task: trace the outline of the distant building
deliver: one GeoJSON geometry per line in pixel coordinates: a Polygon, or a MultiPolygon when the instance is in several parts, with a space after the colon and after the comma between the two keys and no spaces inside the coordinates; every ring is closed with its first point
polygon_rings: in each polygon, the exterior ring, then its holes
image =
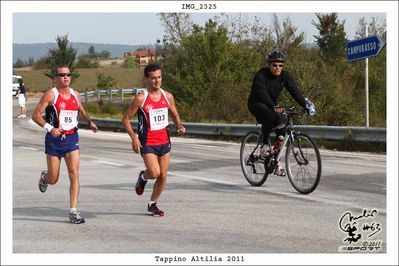
{"type": "Polygon", "coordinates": [[[154,50],[149,50],[136,51],[130,52],[125,52],[124,54],[124,58],[126,59],[130,57],[133,58],[136,63],[141,67],[143,67],[147,65],[152,62],[156,61],[156,51],[154,50]]]}

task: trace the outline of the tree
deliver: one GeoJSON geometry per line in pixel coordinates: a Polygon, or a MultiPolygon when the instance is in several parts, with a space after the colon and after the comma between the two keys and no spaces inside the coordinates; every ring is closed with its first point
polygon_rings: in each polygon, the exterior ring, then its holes
{"type": "Polygon", "coordinates": [[[33,57],[29,57],[28,61],[26,62],[26,66],[32,67],[33,65],[34,67],[35,62],[33,57]]]}
{"type": "Polygon", "coordinates": [[[127,68],[129,68],[134,69],[139,67],[138,65],[132,56],[128,56],[124,61],[124,62],[122,66],[122,67],[127,68]]]}
{"type": "Polygon", "coordinates": [[[117,83],[115,79],[110,76],[107,76],[101,72],[97,74],[97,88],[100,89],[111,89],[116,87],[117,83]]]}
{"type": "Polygon", "coordinates": [[[365,31],[365,25],[368,24],[368,35],[378,35],[382,37],[382,38],[386,40],[386,21],[384,20],[381,25],[379,25],[374,17],[371,18],[371,22],[367,23],[364,17],[359,20],[359,24],[356,31],[355,38],[362,38],[366,36],[365,31]]]}
{"type": "Polygon", "coordinates": [[[324,15],[323,14],[315,13],[318,19],[318,23],[312,20],[312,24],[316,27],[319,32],[318,36],[314,35],[322,56],[328,61],[333,61],[337,58],[344,58],[346,53],[345,49],[347,41],[346,34],[344,30],[344,25],[345,21],[340,22],[337,17],[337,13],[332,13],[324,15]]]}
{"type": "Polygon", "coordinates": [[[137,51],[147,51],[148,49],[148,47],[144,46],[139,46],[139,47],[134,50],[137,51]]]}
{"type": "Polygon", "coordinates": [[[98,58],[98,59],[105,60],[109,60],[110,56],[110,52],[108,50],[104,50],[102,51],[98,53],[97,52],[98,58]]]}
{"type": "Polygon", "coordinates": [[[80,55],[77,63],[76,64],[76,68],[98,68],[100,66],[98,62],[96,61],[92,62],[89,57],[88,55],[84,54],[82,55],[80,55]]]}
{"type": "MultiPolygon", "coordinates": [[[[221,16],[215,16],[215,21],[220,25],[224,27],[228,30],[228,34],[230,41],[236,43],[240,43],[248,48],[252,49],[259,53],[262,56],[260,58],[264,59],[264,55],[271,51],[273,46],[275,42],[273,37],[272,30],[261,22],[259,18],[255,16],[253,23],[248,22],[245,17],[240,14],[239,16],[230,16],[227,14],[221,14],[221,16]]],[[[264,64],[263,59],[259,64],[264,64]]]]}
{"type": "Polygon", "coordinates": [[[94,46],[90,46],[88,50],[88,57],[93,60],[97,60],[98,55],[97,54],[95,50],[94,46]]]}
{"type": "Polygon", "coordinates": [[[13,66],[15,68],[21,68],[25,66],[25,63],[19,58],[17,58],[17,59],[13,66]]]}
{"type": "Polygon", "coordinates": [[[165,29],[166,35],[165,33],[164,40],[167,42],[173,43],[177,45],[182,38],[190,33],[192,24],[191,13],[160,13],[159,15],[162,23],[165,29]]]}
{"type": "Polygon", "coordinates": [[[204,27],[193,24],[192,33],[184,36],[179,41],[179,45],[169,44],[161,61],[165,86],[172,91],[175,96],[179,110],[185,118],[194,121],[220,120],[234,122],[245,120],[248,116],[242,116],[243,112],[248,113],[246,109],[246,101],[253,75],[258,67],[258,58],[256,53],[241,43],[233,43],[228,35],[228,30],[224,27],[218,25],[216,21],[209,20],[204,27]]]}
{"type": "Polygon", "coordinates": [[[47,69],[51,68],[49,60],[47,57],[48,56],[44,56],[40,58],[34,63],[33,68],[37,70],[40,69],[47,69]]]}
{"type": "Polygon", "coordinates": [[[69,67],[73,80],[77,79],[80,76],[75,69],[75,61],[77,50],[68,45],[69,41],[68,40],[68,35],[63,36],[57,36],[56,41],[59,48],[48,49],[47,59],[50,69],[44,75],[52,79],[54,78],[54,74],[57,66],[65,66],[69,67]]]}
{"type": "Polygon", "coordinates": [[[283,22],[283,30],[281,30],[277,15],[273,13],[273,29],[276,36],[274,47],[284,52],[285,54],[290,48],[294,48],[297,47],[301,44],[304,39],[304,34],[303,32],[298,35],[296,33],[297,29],[298,28],[293,26],[291,20],[287,17],[283,22]]]}

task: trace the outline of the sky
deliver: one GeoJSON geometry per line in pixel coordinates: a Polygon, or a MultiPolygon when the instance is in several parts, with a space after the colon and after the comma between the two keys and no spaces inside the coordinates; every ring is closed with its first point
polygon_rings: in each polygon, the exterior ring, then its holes
{"type": "MultiPolygon", "coordinates": [[[[124,44],[131,45],[154,44],[158,38],[162,39],[164,30],[158,13],[36,13],[21,13],[15,12],[13,18],[13,43],[35,43],[54,42],[57,35],[64,35],[68,34],[68,39],[72,42],[102,43],[111,44],[124,44]],[[66,23],[53,23],[56,21],[69,21],[66,23]]],[[[313,35],[318,35],[318,31],[312,23],[312,21],[318,22],[315,13],[276,13],[281,25],[284,19],[289,18],[294,26],[298,28],[297,33],[303,32],[305,37],[304,42],[309,43],[315,42],[313,35]]],[[[360,19],[365,18],[367,22],[371,22],[371,18],[375,18],[377,23],[382,25],[386,18],[386,13],[366,13],[338,12],[338,17],[339,21],[345,21],[344,25],[348,40],[353,39],[355,34],[358,29],[360,19]]],[[[267,27],[271,27],[272,23],[273,13],[262,13],[244,12],[242,13],[226,13],[230,16],[237,17],[241,15],[243,21],[253,22],[255,17],[259,18],[261,23],[267,27]]],[[[220,16],[221,12],[216,13],[192,13],[191,15],[194,23],[201,25],[218,14],[220,16]]]]}

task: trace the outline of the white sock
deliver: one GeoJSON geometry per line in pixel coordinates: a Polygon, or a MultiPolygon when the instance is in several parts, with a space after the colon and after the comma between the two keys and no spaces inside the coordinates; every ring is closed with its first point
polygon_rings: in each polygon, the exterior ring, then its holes
{"type": "Polygon", "coordinates": [[[149,206],[150,206],[155,203],[157,202],[153,201],[149,201],[149,206]]]}
{"type": "Polygon", "coordinates": [[[77,209],[75,208],[70,208],[70,211],[68,212],[72,213],[77,212],[77,209]]]}
{"type": "Polygon", "coordinates": [[[147,181],[147,179],[145,179],[144,174],[144,172],[141,176],[140,174],[140,178],[144,181],[147,181]]]}

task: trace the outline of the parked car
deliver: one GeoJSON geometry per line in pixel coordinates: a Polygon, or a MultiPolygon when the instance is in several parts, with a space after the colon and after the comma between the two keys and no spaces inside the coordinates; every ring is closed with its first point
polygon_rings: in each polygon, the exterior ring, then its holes
{"type": "Polygon", "coordinates": [[[12,75],[12,95],[15,96],[19,88],[19,79],[22,79],[22,76],[16,75],[12,75]]]}

